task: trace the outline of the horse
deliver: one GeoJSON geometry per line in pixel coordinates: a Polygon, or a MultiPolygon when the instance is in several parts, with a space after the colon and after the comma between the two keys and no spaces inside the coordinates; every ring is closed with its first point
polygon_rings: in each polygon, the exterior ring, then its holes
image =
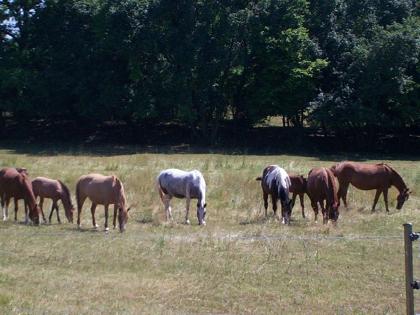
{"type": "Polygon", "coordinates": [[[160,172],[156,179],[156,185],[160,198],[164,205],[167,221],[172,220],[172,211],[170,205],[170,201],[173,197],[180,198],[186,198],[186,204],[185,223],[190,225],[189,216],[190,199],[197,199],[197,216],[199,225],[206,225],[205,219],[207,203],[206,202],[206,183],[202,174],[197,170],[189,171],[185,171],[177,169],[167,169],[160,172]]]}
{"type": "Polygon", "coordinates": [[[28,216],[34,224],[39,225],[39,219],[40,209],[37,204],[32,188],[32,184],[27,174],[26,169],[6,168],[0,169],[0,192],[1,204],[3,211],[3,221],[8,220],[8,207],[11,198],[14,198],[15,208],[15,221],[17,221],[18,201],[20,199],[24,199],[25,207],[25,223],[29,223],[28,216]],[[28,213],[28,207],[29,209],[29,216],[28,213]]]}
{"type": "Polygon", "coordinates": [[[289,194],[291,183],[290,177],[285,170],[277,165],[271,165],[266,167],[263,171],[262,177],[257,177],[256,180],[261,181],[261,185],[263,193],[264,206],[265,210],[265,217],[267,217],[268,199],[268,195],[271,195],[273,212],[275,216],[277,212],[277,200],[280,199],[282,211],[282,224],[290,224],[290,219],[292,207],[291,208],[292,202],[289,198],[289,194]]]}
{"type": "Polygon", "coordinates": [[[69,222],[73,223],[73,218],[74,206],[72,205],[70,192],[68,188],[64,183],[59,180],[50,179],[45,177],[36,177],[32,182],[33,190],[35,198],[40,197],[40,208],[43,215],[43,206],[44,198],[48,198],[52,199],[52,206],[49,217],[49,223],[51,223],[52,216],[55,209],[56,211],[58,223],[61,223],[59,212],[58,201],[61,200],[65,210],[65,214],[69,222]]]}
{"type": "Polygon", "coordinates": [[[292,208],[294,207],[296,196],[299,195],[301,208],[302,210],[302,217],[305,218],[304,205],[304,194],[307,192],[306,187],[307,183],[307,179],[304,176],[300,175],[290,175],[291,186],[290,187],[290,191],[293,195],[292,196],[292,208]]]}
{"type": "Polygon", "coordinates": [[[326,224],[330,220],[337,222],[339,215],[338,209],[340,204],[338,197],[338,189],[336,181],[333,173],[330,169],[326,168],[314,168],[309,172],[307,182],[307,193],[311,201],[311,205],[315,213],[315,221],[317,221],[318,211],[318,202],[320,205],[322,210],[323,218],[323,223],[326,224]],[[324,208],[324,200],[327,202],[324,208]]]}
{"type": "Polygon", "coordinates": [[[339,193],[338,191],[339,198],[343,200],[345,206],[347,207],[347,192],[350,183],[357,188],[363,190],[372,190],[376,189],[372,211],[373,213],[375,211],[375,207],[381,193],[383,194],[386,210],[389,213],[388,204],[388,189],[392,186],[396,187],[399,192],[397,199],[397,204],[396,208],[400,210],[405,202],[409,197],[410,191],[407,187],[402,178],[395,170],[385,163],[373,164],[369,164],[346,161],[334,165],[331,169],[338,179],[340,186],[339,193]]]}
{"type": "Polygon", "coordinates": [[[128,222],[128,213],[130,209],[126,205],[126,199],[123,184],[116,176],[106,176],[99,174],[88,174],[80,177],[76,185],[76,196],[78,212],[78,216],[77,220],[78,228],[81,228],[80,216],[84,202],[88,197],[92,201],[91,210],[93,228],[98,228],[95,218],[95,212],[97,204],[104,205],[105,211],[105,231],[109,231],[108,224],[108,208],[110,204],[114,204],[114,208],[113,227],[116,228],[116,223],[117,209],[118,211],[118,219],[120,232],[125,231],[127,220],[128,222]]]}

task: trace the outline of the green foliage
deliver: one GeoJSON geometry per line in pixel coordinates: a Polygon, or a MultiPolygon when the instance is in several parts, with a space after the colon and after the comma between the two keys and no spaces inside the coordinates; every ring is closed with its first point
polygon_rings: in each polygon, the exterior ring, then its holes
{"type": "Polygon", "coordinates": [[[316,0],[259,0],[255,1],[165,0],[49,0],[15,1],[0,1],[0,102],[0,111],[12,113],[17,118],[46,118],[104,120],[123,120],[129,122],[151,123],[178,122],[189,125],[193,131],[209,137],[215,143],[220,125],[231,118],[237,126],[250,126],[270,116],[281,115],[300,127],[306,119],[317,125],[338,130],[366,127],[386,127],[401,128],[419,125],[419,18],[414,1],[409,0],[365,1],[347,0],[322,1],[316,0]]]}

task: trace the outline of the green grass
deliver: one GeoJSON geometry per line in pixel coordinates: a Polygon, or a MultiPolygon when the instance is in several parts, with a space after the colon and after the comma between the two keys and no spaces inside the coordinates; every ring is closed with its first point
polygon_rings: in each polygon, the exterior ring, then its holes
{"type": "MultiPolygon", "coordinates": [[[[106,234],[103,230],[103,207],[97,208],[97,221],[102,228],[96,231],[91,229],[90,204],[85,202],[81,231],[69,223],[58,225],[54,216],[52,225],[27,226],[9,221],[0,223],[0,314],[226,314],[405,314],[404,263],[402,223],[413,222],[415,230],[420,230],[420,162],[394,159],[388,162],[398,171],[414,192],[401,211],[395,210],[396,189],[389,192],[391,214],[385,214],[382,196],[374,214],[370,212],[374,194],[349,188],[350,209],[341,208],[338,227],[313,222],[313,212],[305,196],[307,219],[301,218],[299,203],[294,208],[292,226],[282,226],[274,218],[264,219],[260,185],[255,179],[267,164],[279,164],[291,173],[307,174],[312,167],[330,166],[344,157],[264,156],[251,155],[134,153],[123,155],[91,154],[75,150],[51,154],[47,152],[27,154],[1,150],[0,165],[26,167],[32,177],[43,176],[61,179],[69,185],[73,194],[76,181],[80,175],[94,172],[117,175],[123,181],[129,203],[135,205],[130,215],[126,233],[121,234],[115,229],[106,234]],[[154,187],[154,180],[160,170],[171,167],[201,170],[207,182],[207,227],[198,227],[194,209],[190,212],[191,226],[182,225],[185,201],[173,200],[174,223],[165,223],[163,208],[154,187]]],[[[415,244],[415,275],[420,276],[420,255],[415,244]]],[[[416,310],[420,312],[420,299],[416,293],[416,310]]],[[[20,204],[19,220],[23,222],[23,212],[20,204]]],[[[66,219],[61,206],[61,218],[66,219]]],[[[45,212],[51,206],[47,201],[45,212]]]]}

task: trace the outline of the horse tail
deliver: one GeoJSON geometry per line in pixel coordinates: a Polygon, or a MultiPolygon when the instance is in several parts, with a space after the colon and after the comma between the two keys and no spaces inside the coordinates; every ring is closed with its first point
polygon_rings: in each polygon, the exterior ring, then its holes
{"type": "Polygon", "coordinates": [[[338,202],[338,198],[337,191],[338,191],[336,183],[334,177],[333,173],[330,169],[326,169],[327,176],[327,180],[328,188],[326,193],[331,203],[332,204],[338,202]]]}
{"type": "Polygon", "coordinates": [[[162,187],[160,181],[160,177],[159,175],[156,179],[155,186],[157,190],[162,201],[163,201],[164,193],[162,189],[162,187]]]}
{"type": "Polygon", "coordinates": [[[255,179],[257,181],[262,181],[262,177],[260,176],[255,179]]]}

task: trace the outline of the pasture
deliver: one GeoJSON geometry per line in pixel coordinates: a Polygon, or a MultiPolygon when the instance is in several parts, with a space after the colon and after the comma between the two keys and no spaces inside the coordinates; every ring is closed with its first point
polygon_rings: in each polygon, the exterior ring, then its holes
{"type": "MultiPolygon", "coordinates": [[[[60,214],[64,224],[58,225],[54,214],[52,225],[24,226],[23,202],[18,213],[19,223],[13,222],[13,205],[9,210],[9,222],[0,222],[0,314],[288,314],[405,314],[404,261],[402,223],[412,222],[415,231],[420,230],[420,162],[414,159],[365,160],[369,162],[386,162],[399,172],[413,193],[400,212],[395,209],[397,190],[393,188],[389,191],[390,213],[386,215],[382,195],[374,213],[370,212],[375,191],[360,191],[350,187],[348,198],[350,206],[347,211],[342,205],[337,227],[322,224],[322,219],[315,223],[309,201],[305,195],[306,220],[302,218],[298,199],[295,205],[290,226],[282,225],[272,217],[271,202],[269,208],[270,218],[265,221],[260,183],[254,180],[268,164],[278,164],[290,173],[306,175],[312,167],[331,166],[336,162],[350,157],[340,156],[244,155],[240,154],[150,153],[116,151],[112,149],[100,151],[71,150],[56,152],[0,150],[0,166],[26,167],[31,177],[42,176],[61,179],[70,187],[74,204],[75,184],[80,175],[94,172],[117,175],[124,183],[128,204],[133,205],[125,234],[117,231],[103,232],[104,216],[103,206],[97,206],[96,217],[100,228],[94,231],[91,226],[90,202],[85,203],[82,215],[82,229],[78,230],[76,224],[67,223],[60,203],[60,214]],[[170,167],[201,170],[207,182],[207,227],[198,226],[195,211],[195,202],[191,202],[190,227],[183,224],[185,201],[173,199],[172,204],[175,223],[166,223],[163,207],[154,186],[154,180],[160,170],[170,167]]],[[[415,249],[415,276],[420,277],[420,255],[417,245],[415,249]]],[[[43,211],[48,215],[52,204],[46,200],[43,211]]],[[[420,312],[420,296],[415,292],[416,309],[420,312]]]]}

